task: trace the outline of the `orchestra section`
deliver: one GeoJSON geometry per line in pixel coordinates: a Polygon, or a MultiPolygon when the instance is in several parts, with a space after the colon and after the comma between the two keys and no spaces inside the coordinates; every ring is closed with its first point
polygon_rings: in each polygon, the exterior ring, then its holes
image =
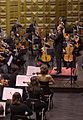
{"type": "Polygon", "coordinates": [[[51,69],[56,66],[57,59],[57,54],[55,55],[56,50],[58,54],[59,50],[60,52],[60,59],[62,59],[63,60],[59,63],[63,62],[63,66],[68,68],[72,66],[76,68],[76,57],[80,56],[80,51],[83,47],[83,19],[82,12],[83,14],[82,7],[82,0],[0,0],[0,71],[2,72],[6,72],[10,73],[18,69],[19,70],[26,65],[32,65],[33,62],[36,66],[42,66],[40,65],[44,63],[51,69]],[[62,35],[62,37],[58,40],[56,40],[59,35],[59,31],[62,35]],[[27,53],[29,58],[25,59],[24,58],[27,53]],[[63,40],[59,43],[58,43],[61,38],[63,40]],[[59,48],[55,46],[60,45],[59,48]],[[58,49],[61,48],[61,50],[58,49]],[[5,69],[3,67],[4,65],[5,69]],[[33,61],[32,63],[30,62],[33,61]]]}

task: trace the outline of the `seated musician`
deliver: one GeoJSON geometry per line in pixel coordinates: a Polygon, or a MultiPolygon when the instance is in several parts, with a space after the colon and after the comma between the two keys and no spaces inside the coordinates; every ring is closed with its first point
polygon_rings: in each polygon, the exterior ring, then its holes
{"type": "Polygon", "coordinates": [[[41,64],[46,64],[49,68],[50,66],[49,62],[51,62],[52,58],[50,54],[47,53],[48,48],[50,48],[50,44],[48,42],[47,38],[44,38],[42,42],[42,45],[40,45],[40,49],[41,47],[40,51],[40,55],[38,59],[37,58],[38,62],[41,62],[41,64]]]}
{"type": "Polygon", "coordinates": [[[0,86],[9,86],[9,80],[8,80],[6,75],[1,75],[0,80],[0,86]]]}
{"type": "Polygon", "coordinates": [[[33,101],[35,105],[34,106],[34,110],[36,113],[36,120],[41,120],[41,115],[40,117],[39,112],[41,112],[42,108],[46,108],[45,109],[44,113],[46,111],[47,105],[46,103],[43,95],[44,95],[42,90],[41,89],[38,79],[38,77],[37,76],[33,76],[33,78],[32,76],[30,80],[32,81],[29,83],[28,89],[29,97],[27,100],[27,104],[31,109],[32,105],[32,103],[31,105],[32,101],[33,101]]]}
{"type": "Polygon", "coordinates": [[[8,44],[11,49],[15,49],[15,39],[16,39],[15,35],[13,31],[10,31],[10,35],[6,38],[5,42],[8,44]]]}
{"type": "Polygon", "coordinates": [[[38,76],[40,85],[44,90],[46,94],[50,94],[51,93],[49,85],[51,84],[55,84],[55,82],[51,75],[49,74],[48,73],[48,66],[44,64],[40,67],[40,74],[38,76]]]}
{"type": "Polygon", "coordinates": [[[21,93],[15,92],[12,97],[12,101],[10,105],[10,114],[11,112],[10,120],[18,120],[14,117],[17,115],[21,116],[19,115],[23,116],[27,116],[28,114],[28,116],[32,115],[32,111],[28,106],[23,103],[22,102],[22,98],[20,94],[21,93]]]}

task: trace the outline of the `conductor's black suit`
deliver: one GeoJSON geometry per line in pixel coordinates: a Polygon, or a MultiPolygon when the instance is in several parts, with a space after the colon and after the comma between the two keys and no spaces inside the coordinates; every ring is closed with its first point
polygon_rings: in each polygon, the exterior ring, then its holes
{"type": "Polygon", "coordinates": [[[63,40],[63,32],[60,30],[59,29],[57,33],[54,37],[54,35],[51,35],[50,38],[54,40],[54,47],[55,51],[56,61],[57,72],[58,74],[61,73],[61,60],[62,54],[63,40]]]}

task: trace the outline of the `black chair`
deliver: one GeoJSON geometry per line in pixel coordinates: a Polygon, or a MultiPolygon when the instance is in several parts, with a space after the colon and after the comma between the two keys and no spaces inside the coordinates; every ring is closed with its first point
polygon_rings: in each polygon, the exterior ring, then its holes
{"type": "Polygon", "coordinates": [[[52,94],[47,94],[43,95],[45,96],[48,102],[48,111],[50,111],[53,107],[53,99],[52,94]]]}
{"type": "Polygon", "coordinates": [[[27,99],[26,103],[33,111],[34,113],[35,111],[36,120],[41,120],[39,119],[44,120],[45,116],[46,118],[45,113],[45,102],[38,99],[28,98],[30,99],[27,99]]]}
{"type": "Polygon", "coordinates": [[[45,98],[48,104],[48,109],[47,107],[48,111],[52,109],[53,107],[53,93],[50,88],[49,86],[45,85],[41,85],[41,88],[44,94],[44,98],[45,98]]]}

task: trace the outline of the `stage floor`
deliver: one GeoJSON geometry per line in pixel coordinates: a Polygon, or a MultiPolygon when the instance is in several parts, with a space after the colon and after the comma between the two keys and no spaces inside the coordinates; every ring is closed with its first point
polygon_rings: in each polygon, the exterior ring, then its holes
{"type": "Polygon", "coordinates": [[[77,80],[73,83],[76,83],[71,86],[71,74],[71,68],[66,69],[65,67],[62,67],[62,73],[61,73],[57,75],[56,74],[56,70],[54,70],[54,69],[49,71],[50,73],[53,77],[55,81],[56,85],[56,87],[61,87],[62,88],[66,87],[69,88],[73,87],[78,88],[83,88],[83,70],[82,66],[83,62],[83,51],[80,51],[81,55],[76,58],[77,64],[76,62],[77,66],[76,70],[74,69],[72,69],[73,70],[75,71],[73,71],[72,71],[72,75],[74,78],[74,75],[78,78],[76,78],[77,80]],[[74,72],[74,74],[73,73],[74,72]]]}
{"type": "Polygon", "coordinates": [[[62,67],[62,71],[61,69],[62,72],[59,74],[55,74],[57,73],[56,68],[55,66],[52,70],[49,70],[49,74],[57,76],[75,76],[76,74],[76,68],[72,68],[62,67]]]}
{"type": "Polygon", "coordinates": [[[70,68],[62,67],[62,72],[59,74],[57,74],[56,67],[55,67],[51,70],[49,70],[49,74],[52,75],[53,79],[54,77],[55,83],[56,85],[54,86],[59,87],[79,87],[79,85],[77,83],[77,79],[76,70],[77,72],[76,68],[70,68]]]}
{"type": "MultiPolygon", "coordinates": [[[[76,58],[77,64],[77,68],[76,69],[72,69],[72,78],[77,77],[77,80],[73,81],[72,82],[72,86],[71,83],[71,68],[68,68],[62,67],[62,73],[58,74],[56,74],[56,70],[53,70],[56,68],[54,68],[50,70],[49,69],[49,74],[51,74],[55,81],[55,85],[51,85],[52,87],[59,88],[67,88],[65,87],[70,88],[72,87],[77,88],[83,88],[83,70],[82,66],[83,60],[83,51],[81,51],[81,56],[80,56],[76,58]]],[[[26,75],[27,67],[28,66],[36,66],[35,59],[34,61],[34,56],[30,56],[32,55],[27,51],[26,56],[25,54],[24,58],[26,61],[26,62],[23,67],[23,69],[19,69],[18,75],[26,75]]],[[[13,76],[11,75],[9,74],[9,76],[13,76]]]]}
{"type": "MultiPolygon", "coordinates": [[[[56,83],[56,87],[62,87],[60,88],[67,87],[71,87],[70,83],[71,84],[70,78],[71,80],[71,68],[65,69],[67,68],[62,67],[62,73],[57,75],[56,76],[56,71],[54,69],[49,71],[50,73],[54,78],[56,83]]],[[[75,81],[78,85],[72,86],[73,87],[77,87],[77,89],[79,85],[79,89],[80,88],[83,88],[83,70],[82,66],[83,60],[83,51],[80,51],[80,53],[81,55],[76,58],[77,63],[77,67],[75,73],[76,71],[77,81],[75,81]]],[[[28,52],[25,57],[26,63],[26,67],[28,66],[33,66],[31,65],[35,66],[34,57],[35,56],[31,56],[28,52]]],[[[25,75],[26,73],[26,69],[25,67],[25,75]]]]}

